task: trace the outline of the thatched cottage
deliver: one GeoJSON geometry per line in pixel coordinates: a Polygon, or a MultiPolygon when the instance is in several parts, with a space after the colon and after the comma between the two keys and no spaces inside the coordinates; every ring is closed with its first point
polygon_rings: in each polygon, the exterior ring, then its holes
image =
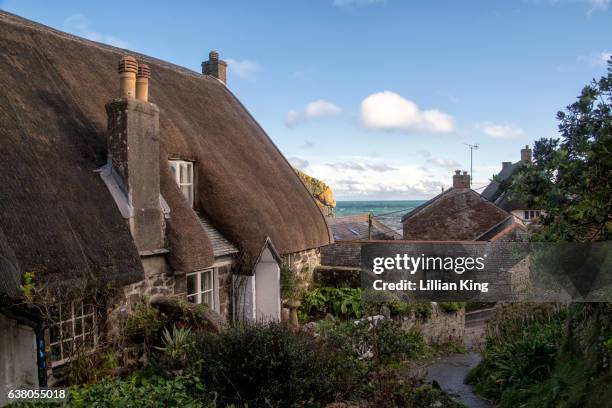
{"type": "Polygon", "coordinates": [[[213,51],[202,65],[202,74],[153,58],[66,34],[0,11],[0,209],[0,395],[5,396],[2,387],[45,384],[49,372],[66,361],[76,346],[94,348],[104,333],[100,332],[101,320],[128,307],[132,298],[166,296],[208,305],[226,319],[279,319],[281,310],[279,272],[282,259],[299,268],[317,264],[318,248],[333,241],[322,212],[277,147],[226,85],[226,63],[213,51]],[[51,319],[41,317],[39,301],[50,311],[51,319]]]}

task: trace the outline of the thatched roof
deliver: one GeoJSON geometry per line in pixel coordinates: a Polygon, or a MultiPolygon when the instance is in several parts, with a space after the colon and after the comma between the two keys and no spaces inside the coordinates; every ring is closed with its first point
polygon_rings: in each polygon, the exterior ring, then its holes
{"type": "Polygon", "coordinates": [[[471,189],[463,189],[451,188],[416,208],[402,217],[402,221],[404,233],[402,238],[410,240],[474,240],[494,226],[508,218],[510,214],[484,198],[471,189]]]}
{"type": "MultiPolygon", "coordinates": [[[[23,270],[39,270],[70,277],[72,272],[89,277],[118,278],[122,281],[134,280],[142,271],[128,229],[104,183],[93,171],[106,162],[106,122],[105,103],[118,95],[117,62],[127,51],[89,41],[57,31],[0,11],[0,146],[2,153],[0,164],[0,226],[14,250],[23,270]]],[[[150,100],[160,108],[161,166],[161,192],[171,208],[171,218],[168,223],[168,238],[177,268],[186,271],[208,266],[213,262],[212,248],[196,214],[181,203],[179,190],[172,181],[166,160],[169,156],[196,159],[197,200],[196,209],[204,214],[224,236],[242,248],[256,255],[268,235],[282,254],[323,246],[331,241],[324,218],[306,189],[275,145],[249,113],[226,87],[216,79],[149,57],[128,52],[151,67],[150,100]]]]}

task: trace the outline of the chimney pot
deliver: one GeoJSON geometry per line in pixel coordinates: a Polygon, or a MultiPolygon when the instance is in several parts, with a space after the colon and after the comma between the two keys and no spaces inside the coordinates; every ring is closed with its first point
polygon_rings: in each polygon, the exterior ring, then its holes
{"type": "Polygon", "coordinates": [[[138,69],[136,83],[136,99],[144,101],[148,101],[148,83],[151,76],[151,71],[147,64],[139,64],[138,69]]]}
{"type": "Polygon", "coordinates": [[[136,80],[136,76],[138,69],[138,65],[137,61],[134,57],[129,55],[124,55],[120,60],[118,64],[118,71],[120,79],[120,97],[135,97],[136,80]]]}
{"type": "Polygon", "coordinates": [[[209,60],[202,63],[202,73],[205,75],[209,75],[214,77],[218,79],[226,85],[227,80],[226,75],[227,67],[227,63],[224,61],[219,59],[219,52],[212,50],[209,54],[209,60]]]}
{"type": "Polygon", "coordinates": [[[462,174],[461,173],[461,171],[459,170],[455,170],[455,174],[458,175],[462,174]]]}

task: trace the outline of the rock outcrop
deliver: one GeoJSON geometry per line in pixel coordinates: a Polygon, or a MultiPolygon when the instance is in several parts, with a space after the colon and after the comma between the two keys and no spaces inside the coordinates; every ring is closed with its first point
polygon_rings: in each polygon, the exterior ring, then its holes
{"type": "Polygon", "coordinates": [[[336,203],[331,188],[323,182],[306,174],[298,169],[294,169],[297,174],[315,199],[319,207],[325,216],[333,216],[336,203]]]}

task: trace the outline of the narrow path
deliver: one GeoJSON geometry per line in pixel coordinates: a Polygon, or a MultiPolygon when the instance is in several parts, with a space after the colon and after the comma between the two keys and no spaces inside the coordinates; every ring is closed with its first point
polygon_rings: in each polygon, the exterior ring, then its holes
{"type": "Polygon", "coordinates": [[[464,380],[468,372],[479,363],[480,357],[478,350],[484,337],[486,321],[492,314],[494,310],[484,310],[470,313],[466,315],[465,332],[465,346],[468,353],[462,354],[454,354],[437,359],[427,368],[426,380],[429,382],[435,381],[456,400],[471,408],[491,408],[494,406],[489,402],[474,394],[470,385],[464,384],[464,380]]]}

